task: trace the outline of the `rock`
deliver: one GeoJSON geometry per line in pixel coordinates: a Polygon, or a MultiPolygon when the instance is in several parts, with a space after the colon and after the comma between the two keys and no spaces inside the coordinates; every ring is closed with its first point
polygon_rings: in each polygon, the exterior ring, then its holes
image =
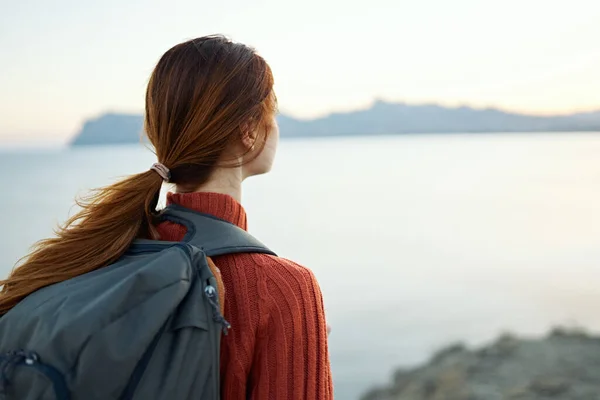
{"type": "Polygon", "coordinates": [[[495,342],[478,349],[470,350],[460,344],[451,345],[437,352],[426,365],[409,370],[404,369],[396,372],[391,384],[387,387],[376,388],[361,396],[361,400],[552,400],[600,400],[600,338],[592,336],[581,329],[555,328],[545,338],[525,339],[508,334],[501,335],[495,342]]]}
{"type": "Polygon", "coordinates": [[[570,386],[570,382],[563,377],[542,377],[535,380],[531,382],[530,387],[531,391],[537,394],[544,396],[551,396],[555,397],[564,393],[567,392],[570,386]]]}

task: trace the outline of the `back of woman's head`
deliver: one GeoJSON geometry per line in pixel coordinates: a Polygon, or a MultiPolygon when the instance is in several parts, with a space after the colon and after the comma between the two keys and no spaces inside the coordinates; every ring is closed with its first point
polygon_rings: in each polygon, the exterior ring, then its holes
{"type": "MultiPolygon", "coordinates": [[[[208,181],[215,168],[238,166],[260,154],[272,127],[276,102],[273,90],[273,77],[269,66],[253,49],[220,36],[208,36],[181,43],[168,50],[159,61],[151,75],[146,94],[145,130],[160,163],[170,170],[169,182],[189,188],[197,188],[208,181]],[[242,154],[230,150],[245,147],[236,145],[248,134],[258,145],[242,154]]],[[[0,296],[0,314],[7,312],[26,296],[43,287],[78,276],[109,264],[121,257],[136,237],[155,237],[156,208],[163,180],[155,171],[148,170],[96,191],[88,198],[77,203],[82,209],[55,232],[57,237],[41,240],[6,280],[0,282],[3,287],[0,296]]]]}
{"type": "Polygon", "coordinates": [[[250,48],[242,44],[234,43],[220,36],[209,36],[182,43],[167,51],[158,63],[150,79],[146,96],[146,107],[145,130],[156,151],[159,162],[171,169],[171,182],[182,185],[200,185],[207,179],[213,167],[222,157],[225,150],[244,133],[249,131],[261,133],[260,143],[264,144],[265,135],[269,132],[275,105],[272,74],[267,63],[250,48]]]}

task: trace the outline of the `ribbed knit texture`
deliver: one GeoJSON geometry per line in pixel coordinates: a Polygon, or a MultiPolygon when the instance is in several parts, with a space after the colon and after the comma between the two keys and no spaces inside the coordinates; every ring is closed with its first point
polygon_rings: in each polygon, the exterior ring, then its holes
{"type": "MultiPolygon", "coordinates": [[[[214,257],[213,261],[220,270],[225,289],[225,318],[233,325],[228,335],[222,337],[221,354],[221,392],[223,400],[322,400],[333,399],[333,391],[328,350],[325,314],[320,287],[311,271],[287,259],[261,254],[237,254],[214,257]]],[[[246,213],[241,205],[230,196],[214,193],[192,193],[180,194],[168,193],[167,204],[173,203],[226,220],[242,228],[247,229],[246,213]]],[[[185,227],[169,222],[164,222],[157,226],[162,240],[177,241],[182,239],[186,231],[185,227]]]]}

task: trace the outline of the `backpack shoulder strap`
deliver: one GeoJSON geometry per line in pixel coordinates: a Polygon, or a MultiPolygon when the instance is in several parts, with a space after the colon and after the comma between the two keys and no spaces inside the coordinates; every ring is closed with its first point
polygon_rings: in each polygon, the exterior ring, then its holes
{"type": "Polygon", "coordinates": [[[161,214],[159,218],[183,225],[187,228],[187,232],[183,240],[198,247],[209,257],[237,253],[260,253],[277,255],[246,231],[231,223],[207,214],[201,213],[173,204],[166,207],[161,214]]]}

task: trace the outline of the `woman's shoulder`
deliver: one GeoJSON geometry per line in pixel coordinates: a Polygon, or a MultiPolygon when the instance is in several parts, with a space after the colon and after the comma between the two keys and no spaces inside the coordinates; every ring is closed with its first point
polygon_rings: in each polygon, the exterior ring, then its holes
{"type": "Polygon", "coordinates": [[[313,307],[312,303],[322,296],[320,286],[312,270],[296,262],[286,258],[263,254],[252,254],[253,263],[256,269],[256,274],[259,283],[258,288],[262,299],[278,308],[282,308],[282,301],[289,305],[294,303],[298,307],[303,308],[307,306],[313,307]]]}
{"type": "Polygon", "coordinates": [[[314,274],[309,268],[287,258],[267,254],[255,253],[250,256],[256,269],[268,275],[274,279],[278,277],[294,276],[295,277],[304,277],[314,279],[314,274]]]}
{"type": "Polygon", "coordinates": [[[260,253],[242,253],[225,256],[223,265],[220,260],[214,259],[217,266],[222,265],[224,272],[234,291],[256,290],[256,295],[264,301],[268,302],[282,298],[303,297],[312,298],[316,295],[320,295],[320,287],[312,270],[296,262],[286,258],[260,253]]]}

